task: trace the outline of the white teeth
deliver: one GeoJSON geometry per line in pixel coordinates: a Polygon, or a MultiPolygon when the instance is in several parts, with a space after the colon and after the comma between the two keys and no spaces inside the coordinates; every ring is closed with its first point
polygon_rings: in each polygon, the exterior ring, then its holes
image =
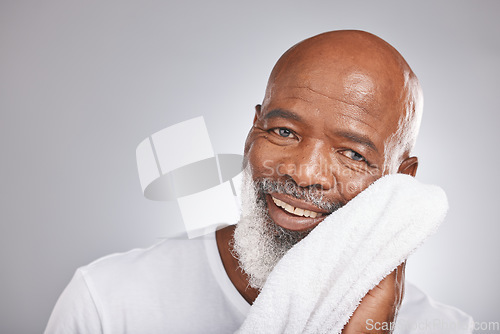
{"type": "Polygon", "coordinates": [[[300,208],[295,208],[294,213],[295,215],[299,215],[303,216],[304,214],[304,210],[300,208]]]}
{"type": "Polygon", "coordinates": [[[286,203],[283,203],[283,207],[285,210],[286,211],[290,213],[294,213],[294,207],[286,203]]]}
{"type": "Polygon", "coordinates": [[[289,204],[282,201],[273,197],[272,198],[273,200],[276,205],[282,208],[286,211],[295,215],[300,216],[315,218],[321,215],[321,213],[319,213],[312,211],[294,207],[289,204]]]}

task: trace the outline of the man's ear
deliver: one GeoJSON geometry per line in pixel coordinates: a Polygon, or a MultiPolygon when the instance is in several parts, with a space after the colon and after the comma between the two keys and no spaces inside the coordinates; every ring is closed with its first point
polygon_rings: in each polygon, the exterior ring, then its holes
{"type": "Polygon", "coordinates": [[[399,167],[398,172],[399,173],[410,175],[414,177],[416,174],[418,166],[418,158],[416,157],[408,157],[401,163],[399,167]]]}
{"type": "Polygon", "coordinates": [[[261,105],[259,104],[258,103],[255,107],[255,114],[253,122],[254,126],[257,121],[259,117],[260,119],[261,111],[261,105]]]}

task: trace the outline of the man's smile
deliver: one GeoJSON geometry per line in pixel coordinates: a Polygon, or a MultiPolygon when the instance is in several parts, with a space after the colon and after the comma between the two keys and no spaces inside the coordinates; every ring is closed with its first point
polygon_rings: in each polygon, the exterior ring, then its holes
{"type": "Polygon", "coordinates": [[[305,201],[297,199],[285,194],[276,193],[271,194],[267,194],[266,198],[269,215],[273,222],[285,229],[296,231],[302,231],[310,229],[314,227],[326,218],[329,212],[321,209],[305,201]]]}
{"type": "Polygon", "coordinates": [[[317,212],[304,209],[297,207],[293,207],[293,206],[278,199],[274,197],[272,197],[272,198],[274,202],[277,206],[282,208],[286,211],[290,213],[294,214],[298,216],[308,217],[315,218],[321,216],[322,214],[317,212]]]}

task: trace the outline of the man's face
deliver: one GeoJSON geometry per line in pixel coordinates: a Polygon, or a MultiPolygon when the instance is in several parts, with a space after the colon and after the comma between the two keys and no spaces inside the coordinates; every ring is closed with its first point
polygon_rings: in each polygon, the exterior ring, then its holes
{"type": "Polygon", "coordinates": [[[338,73],[334,83],[320,73],[315,76],[314,71],[306,71],[306,75],[299,73],[284,74],[269,86],[263,105],[256,107],[256,116],[245,146],[245,158],[246,164],[243,191],[243,214],[235,232],[235,247],[241,266],[248,275],[251,286],[260,288],[274,266],[285,253],[331,213],[346,203],[384,174],[386,151],[385,144],[397,126],[401,110],[390,91],[383,94],[368,75],[338,73]]]}
{"type": "MultiPolygon", "coordinates": [[[[382,176],[385,164],[385,143],[393,132],[400,115],[396,108],[397,103],[389,103],[390,96],[385,96],[378,90],[370,76],[357,73],[344,74],[339,72],[339,80],[333,83],[319,76],[312,81],[311,75],[294,75],[283,77],[271,87],[262,107],[257,106],[255,121],[247,140],[246,149],[246,159],[251,168],[253,180],[269,179],[293,185],[302,190],[314,191],[324,202],[342,205],[346,203],[369,185],[382,176]]],[[[284,229],[296,231],[308,231],[324,219],[330,212],[303,196],[298,198],[292,193],[262,189],[261,194],[265,199],[268,213],[273,222],[284,229]]]]}
{"type": "Polygon", "coordinates": [[[384,174],[399,172],[414,175],[418,165],[417,158],[408,156],[417,133],[421,110],[421,96],[418,81],[400,54],[388,44],[377,37],[364,32],[348,31],[337,31],[318,35],[302,42],[289,49],[280,59],[272,71],[262,106],[257,105],[254,123],[245,145],[245,168],[242,197],[242,215],[234,233],[234,249],[241,267],[248,274],[250,286],[260,288],[274,266],[285,253],[331,213],[348,202],[384,174]]]}

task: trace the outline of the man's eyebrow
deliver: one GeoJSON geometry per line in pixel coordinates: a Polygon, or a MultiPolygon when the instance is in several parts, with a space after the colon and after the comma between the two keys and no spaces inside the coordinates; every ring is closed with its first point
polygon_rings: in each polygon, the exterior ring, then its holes
{"type": "Polygon", "coordinates": [[[264,116],[264,119],[276,118],[280,118],[291,119],[297,121],[302,121],[301,117],[297,114],[291,111],[280,109],[275,109],[273,110],[272,110],[264,116]]]}
{"type": "Polygon", "coordinates": [[[338,131],[334,133],[336,134],[336,135],[350,140],[360,144],[371,149],[376,152],[378,152],[378,150],[374,143],[367,136],[353,132],[347,131],[338,131]]]}

